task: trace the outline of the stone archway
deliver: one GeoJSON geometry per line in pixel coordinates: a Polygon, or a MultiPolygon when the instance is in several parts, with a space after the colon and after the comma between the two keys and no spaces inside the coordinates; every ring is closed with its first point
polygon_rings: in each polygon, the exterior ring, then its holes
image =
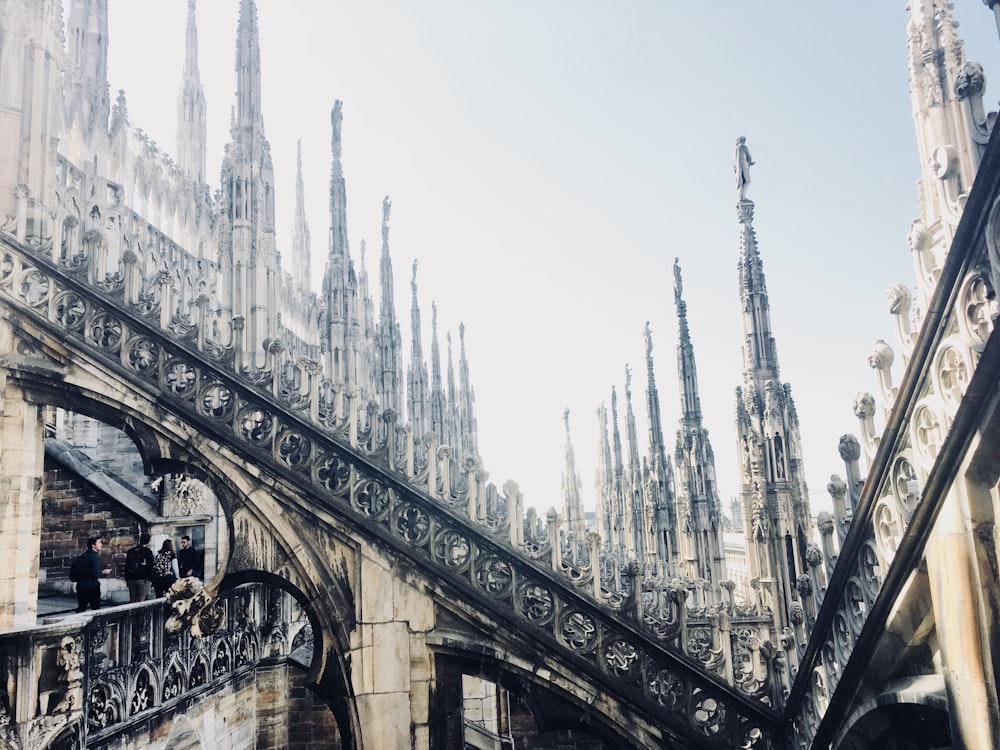
{"type": "MultiPolygon", "coordinates": [[[[188,425],[165,416],[135,392],[116,393],[116,382],[92,382],[78,373],[72,385],[48,371],[40,372],[35,368],[7,370],[4,409],[8,416],[18,416],[17,428],[32,435],[34,459],[25,466],[25,486],[45,472],[42,467],[44,414],[51,413],[52,407],[68,409],[122,432],[122,439],[137,450],[142,470],[153,475],[172,472],[191,476],[211,487],[217,499],[227,555],[219,561],[219,576],[209,583],[210,594],[218,594],[245,582],[258,581],[286,590],[307,612],[315,646],[313,657],[305,659],[294,679],[317,695],[336,720],[340,748],[360,748],[357,714],[346,655],[355,614],[351,581],[344,571],[352,566],[344,559],[353,553],[345,539],[330,539],[322,528],[310,534],[283,517],[275,498],[282,492],[269,485],[263,486],[255,467],[188,425]]],[[[33,508],[25,512],[41,515],[41,498],[35,492],[24,492],[33,508]]]]}
{"type": "Polygon", "coordinates": [[[922,675],[898,681],[887,690],[865,703],[847,724],[834,745],[839,750],[936,750],[953,747],[947,699],[944,693],[943,679],[936,675],[922,675]]]}

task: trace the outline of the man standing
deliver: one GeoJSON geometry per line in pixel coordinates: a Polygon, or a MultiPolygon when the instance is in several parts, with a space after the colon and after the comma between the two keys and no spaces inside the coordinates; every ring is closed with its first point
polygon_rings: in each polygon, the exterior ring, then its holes
{"type": "Polygon", "coordinates": [[[83,612],[89,607],[95,610],[99,610],[101,597],[100,579],[102,575],[108,575],[111,571],[110,567],[102,568],[100,552],[103,545],[102,541],[96,537],[90,537],[87,541],[88,550],[82,553],[75,565],[78,569],[76,588],[78,603],[77,612],[83,612]]]}
{"type": "Polygon", "coordinates": [[[181,577],[187,577],[192,576],[200,579],[203,578],[203,551],[197,549],[192,545],[190,537],[187,535],[181,536],[181,548],[177,554],[178,565],[181,577]]]}
{"type": "Polygon", "coordinates": [[[151,538],[147,532],[140,533],[139,543],[128,550],[125,557],[125,579],[128,587],[130,603],[143,602],[147,599],[153,564],[153,553],[147,546],[151,538]]]}

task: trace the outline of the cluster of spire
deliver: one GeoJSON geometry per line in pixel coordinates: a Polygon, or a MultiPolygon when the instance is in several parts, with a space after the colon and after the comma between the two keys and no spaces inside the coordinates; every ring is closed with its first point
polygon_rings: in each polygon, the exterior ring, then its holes
{"type": "MultiPolygon", "coordinates": [[[[359,264],[352,258],[347,225],[347,193],[342,161],[343,103],[336,100],[331,111],[331,174],[329,192],[330,231],[321,292],[311,292],[311,235],[306,217],[301,140],[298,144],[294,225],[288,267],[283,266],[275,231],[274,169],[261,106],[261,52],[255,0],[240,0],[236,42],[236,96],[220,176],[220,190],[210,206],[211,219],[188,244],[189,251],[218,264],[216,326],[222,331],[244,327],[249,370],[264,366],[268,341],[280,341],[293,362],[301,358],[315,360],[332,383],[343,387],[359,413],[367,413],[371,404],[393,413],[400,424],[409,421],[419,453],[430,432],[461,457],[479,455],[474,393],[465,352],[465,329],[459,326],[457,375],[450,331],[446,336],[446,364],[438,341],[437,308],[433,307],[430,368],[425,361],[414,262],[412,288],[410,360],[404,363],[401,327],[395,311],[393,271],[389,242],[390,198],[383,200],[382,241],[379,268],[380,305],[377,316],[365,266],[365,244],[362,240],[359,264]]],[[[183,79],[178,101],[178,167],[192,192],[206,196],[206,104],[199,74],[196,1],[188,0],[183,79]]],[[[71,0],[69,28],[74,65],[71,77],[89,114],[107,90],[107,0],[71,0]]],[[[119,103],[124,117],[124,95],[119,103]]]]}
{"type": "MultiPolygon", "coordinates": [[[[289,270],[282,266],[275,235],[274,171],[261,108],[261,59],[255,0],[241,0],[236,41],[237,92],[208,241],[219,270],[217,325],[225,331],[241,324],[253,349],[248,368],[263,366],[263,343],[278,339],[294,358],[314,359],[331,381],[345,387],[359,411],[374,403],[408,423],[417,447],[432,433],[460,457],[479,457],[474,395],[465,354],[464,327],[460,327],[457,375],[449,332],[446,356],[442,357],[436,306],[432,307],[430,364],[424,358],[415,261],[411,275],[410,356],[404,377],[403,340],[395,308],[389,237],[391,201],[383,200],[379,270],[380,305],[377,316],[366,273],[364,241],[358,266],[350,254],[342,151],[343,103],[336,101],[331,112],[330,235],[320,294],[309,292],[311,240],[304,209],[301,144],[297,148],[296,209],[289,270]]],[[[716,587],[726,576],[722,537],[724,519],[718,495],[714,453],[702,419],[696,367],[679,262],[674,263],[674,296],[679,328],[677,359],[681,412],[672,458],[664,438],[659,397],[654,378],[652,333],[646,324],[646,415],[649,428],[647,453],[641,455],[633,405],[632,370],[626,367],[621,433],[618,392],[612,389],[610,407],[599,407],[599,463],[596,486],[597,527],[609,561],[646,563],[660,575],[704,580],[716,587]]],[[[797,417],[787,384],[780,382],[762,265],[752,224],[754,204],[746,196],[752,162],[743,137],[736,148],[737,208],[740,231],[739,283],[744,322],[743,383],[737,390],[738,441],[742,463],[740,502],[752,576],[760,581],[767,603],[790,605],[794,578],[801,570],[810,520],[799,450],[797,417]]],[[[88,103],[87,116],[106,111],[106,3],[99,0],[72,0],[70,25],[73,86],[88,103]]],[[[178,110],[178,165],[196,192],[205,187],[206,102],[199,78],[195,0],[189,0],[184,71],[178,110]]],[[[566,467],[563,479],[565,538],[570,560],[584,561],[588,531],[566,413],[566,467]]]]}
{"type": "MultiPolygon", "coordinates": [[[[726,522],[718,493],[714,452],[702,418],[696,364],[684,297],[680,262],[675,258],[673,287],[678,326],[677,364],[680,415],[672,461],[663,436],[659,394],[654,377],[652,332],[647,321],[644,331],[646,354],[648,452],[640,457],[632,395],[632,370],[625,367],[624,442],[619,425],[618,389],[612,388],[609,411],[603,403],[597,411],[599,424],[599,464],[596,483],[597,530],[603,541],[605,566],[618,568],[632,561],[644,564],[648,576],[660,580],[678,578],[703,582],[709,601],[724,602],[721,586],[727,575],[723,532],[726,522]]],[[[811,523],[799,444],[799,424],[788,386],[780,381],[777,354],[771,330],[766,284],[753,226],[754,203],[747,198],[751,160],[744,136],[736,144],[737,216],[740,229],[739,285],[743,320],[743,385],[737,389],[737,436],[741,466],[741,482],[735,522],[743,525],[749,577],[757,582],[757,604],[775,610],[778,628],[789,625],[796,577],[804,572],[806,547],[811,523]]],[[[563,543],[570,560],[583,559],[585,551],[579,484],[566,413],[567,441],[563,481],[565,528],[563,543]]]]}

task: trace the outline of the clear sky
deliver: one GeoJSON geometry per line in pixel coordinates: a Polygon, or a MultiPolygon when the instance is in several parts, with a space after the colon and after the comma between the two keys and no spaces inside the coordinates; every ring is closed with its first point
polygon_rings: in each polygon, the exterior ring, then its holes
{"type": "MultiPolygon", "coordinates": [[[[845,474],[836,448],[840,434],[859,431],[851,406],[857,391],[878,389],[866,355],[877,338],[896,344],[883,298],[891,282],[914,283],[905,234],[917,211],[918,162],[907,79],[904,0],[720,2],[665,0],[365,0],[259,0],[264,121],[276,173],[278,247],[289,258],[293,225],[296,140],[301,138],[315,290],[319,291],[329,230],[330,110],[335,99],[344,100],[343,151],[352,255],[360,263],[360,240],[368,238],[367,271],[377,292],[382,197],[389,194],[397,311],[409,342],[410,272],[416,258],[425,354],[430,352],[431,301],[437,303],[441,338],[464,322],[484,462],[493,483],[516,479],[530,506],[561,507],[566,407],[586,504],[593,507],[598,434],[597,408],[617,386],[621,413],[626,364],[631,365],[641,453],[647,448],[643,326],[649,321],[666,438],[671,449],[679,415],[672,263],[680,258],[706,428],[711,435],[723,508],[738,491],[733,392],[742,379],[733,144],[744,134],[755,161],[750,188],[783,380],[791,385],[801,422],[804,459],[814,511],[830,505],[825,487],[832,473],[845,474]]],[[[130,120],[173,155],[184,48],[185,0],[110,0],[109,62],[112,93],[125,88],[130,120]]],[[[238,0],[200,0],[197,11],[201,74],[209,109],[208,174],[216,187],[235,89],[234,58],[238,0]]],[[[1000,45],[992,15],[979,0],[955,0],[967,57],[985,64],[987,77],[1000,75],[1000,45]]],[[[994,80],[985,97],[992,110],[1000,92],[994,80]]]]}

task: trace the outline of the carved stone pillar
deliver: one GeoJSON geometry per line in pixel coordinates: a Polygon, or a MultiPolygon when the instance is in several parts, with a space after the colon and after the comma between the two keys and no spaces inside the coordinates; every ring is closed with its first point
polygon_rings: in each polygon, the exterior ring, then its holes
{"type": "Polygon", "coordinates": [[[996,583],[985,579],[977,557],[975,531],[976,524],[971,509],[985,505],[979,499],[987,490],[958,480],[953,486],[943,505],[927,550],[927,564],[936,628],[940,645],[942,666],[949,700],[953,743],[957,747],[992,747],[996,737],[1000,737],[1000,711],[990,645],[991,636],[996,637],[996,609],[981,594],[996,583]],[[955,596],[956,591],[967,592],[965,596],[955,596]]]}
{"type": "MultiPolygon", "coordinates": [[[[352,639],[351,674],[359,722],[363,736],[358,744],[368,750],[395,750],[404,747],[426,750],[429,746],[432,685],[434,681],[432,655],[424,637],[434,626],[434,608],[431,599],[395,575],[391,563],[370,548],[362,552],[360,612],[355,635],[352,639]]],[[[461,699],[461,687],[459,682],[459,703],[461,699]]]]}
{"type": "MultiPolygon", "coordinates": [[[[14,367],[5,357],[0,362],[0,569],[0,630],[34,627],[36,623],[41,522],[41,482],[44,454],[44,424],[42,407],[27,400],[21,388],[10,376],[14,367]]],[[[73,554],[75,543],[66,553],[73,554]]]]}

